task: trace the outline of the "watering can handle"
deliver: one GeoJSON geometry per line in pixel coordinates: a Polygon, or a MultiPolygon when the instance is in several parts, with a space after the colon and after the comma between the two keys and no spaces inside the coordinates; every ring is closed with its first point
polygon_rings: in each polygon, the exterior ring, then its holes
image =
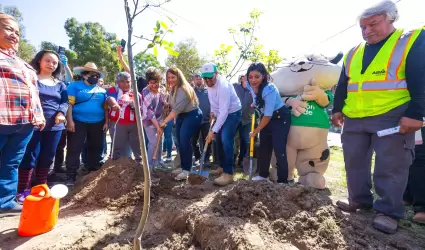
{"type": "Polygon", "coordinates": [[[35,197],[39,197],[39,194],[44,191],[44,195],[43,198],[49,198],[51,196],[49,187],[45,184],[41,184],[43,185],[38,185],[33,187],[31,190],[30,195],[35,197]]]}

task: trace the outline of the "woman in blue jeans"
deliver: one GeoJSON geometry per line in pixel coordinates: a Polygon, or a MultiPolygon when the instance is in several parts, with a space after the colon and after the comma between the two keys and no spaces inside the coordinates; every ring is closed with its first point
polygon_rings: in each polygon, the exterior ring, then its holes
{"type": "Polygon", "coordinates": [[[277,167],[278,183],[288,183],[288,165],[286,153],[286,148],[287,140],[291,123],[291,115],[289,110],[285,107],[277,89],[273,84],[269,82],[269,75],[263,63],[254,63],[249,66],[247,72],[248,80],[247,87],[251,92],[254,102],[254,104],[261,114],[261,119],[259,124],[249,136],[254,137],[260,132],[260,144],[258,158],[258,163],[259,175],[253,178],[254,181],[264,180],[269,178],[269,173],[272,151],[274,150],[277,162],[277,167]]]}
{"type": "Polygon", "coordinates": [[[176,134],[181,161],[181,169],[179,168],[172,172],[176,180],[186,180],[192,167],[192,156],[193,152],[190,141],[193,134],[198,130],[201,125],[202,119],[202,113],[200,109],[197,97],[193,89],[185,78],[182,72],[177,67],[172,67],[167,70],[166,77],[167,84],[171,90],[171,94],[169,100],[172,109],[170,113],[163,121],[160,126],[163,128],[176,117],[176,134]]]}
{"type": "Polygon", "coordinates": [[[57,146],[61,137],[62,131],[65,127],[66,114],[68,109],[68,98],[67,89],[65,83],[59,80],[63,65],[60,63],[59,56],[56,52],[48,50],[41,50],[30,63],[38,74],[38,79],[37,83],[44,116],[46,120],[46,125],[43,131],[39,131],[36,127],[26,150],[25,155],[19,167],[19,172],[17,196],[18,202],[22,203],[29,193],[30,183],[33,171],[35,170],[35,184],[46,184],[49,170],[55,156],[57,146]]]}
{"type": "Polygon", "coordinates": [[[18,179],[18,167],[21,162],[25,152],[27,145],[31,138],[35,126],[43,130],[45,123],[37,88],[37,75],[33,68],[14,53],[18,50],[19,38],[19,26],[16,20],[11,16],[0,12],[0,114],[0,155],[0,218],[7,216],[19,215],[23,207],[15,202],[18,179]]]}

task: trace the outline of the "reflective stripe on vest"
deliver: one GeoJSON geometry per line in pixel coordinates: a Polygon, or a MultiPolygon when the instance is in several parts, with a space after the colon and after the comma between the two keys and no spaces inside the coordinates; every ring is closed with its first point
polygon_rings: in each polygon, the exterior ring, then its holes
{"type": "Polygon", "coordinates": [[[422,29],[416,30],[403,34],[403,29],[397,29],[388,39],[381,48],[365,71],[362,74],[363,63],[363,59],[366,43],[363,43],[351,49],[346,55],[344,59],[345,73],[348,78],[347,94],[347,98],[342,112],[349,117],[356,118],[379,115],[384,113],[409,101],[410,95],[407,89],[407,83],[405,77],[405,61],[411,47],[418,36],[422,29]]]}

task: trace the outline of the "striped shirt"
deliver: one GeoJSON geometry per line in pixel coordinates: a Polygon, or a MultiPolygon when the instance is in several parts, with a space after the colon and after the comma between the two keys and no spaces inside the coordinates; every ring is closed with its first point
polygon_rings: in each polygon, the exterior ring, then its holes
{"type": "Polygon", "coordinates": [[[0,125],[15,125],[32,123],[36,124],[44,122],[44,118],[38,92],[37,81],[37,76],[35,71],[31,66],[15,55],[14,50],[4,50],[0,49],[0,125]]]}

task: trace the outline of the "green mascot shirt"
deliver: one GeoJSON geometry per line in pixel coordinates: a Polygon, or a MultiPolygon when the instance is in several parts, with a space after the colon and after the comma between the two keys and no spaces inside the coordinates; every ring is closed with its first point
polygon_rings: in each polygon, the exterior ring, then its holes
{"type": "MultiPolygon", "coordinates": [[[[306,111],[298,117],[292,115],[291,120],[291,126],[297,126],[312,127],[328,129],[330,128],[329,116],[327,111],[325,108],[321,107],[314,101],[307,101],[306,111]]],[[[329,90],[325,91],[329,99],[329,104],[333,103],[333,93],[329,90]]]]}

